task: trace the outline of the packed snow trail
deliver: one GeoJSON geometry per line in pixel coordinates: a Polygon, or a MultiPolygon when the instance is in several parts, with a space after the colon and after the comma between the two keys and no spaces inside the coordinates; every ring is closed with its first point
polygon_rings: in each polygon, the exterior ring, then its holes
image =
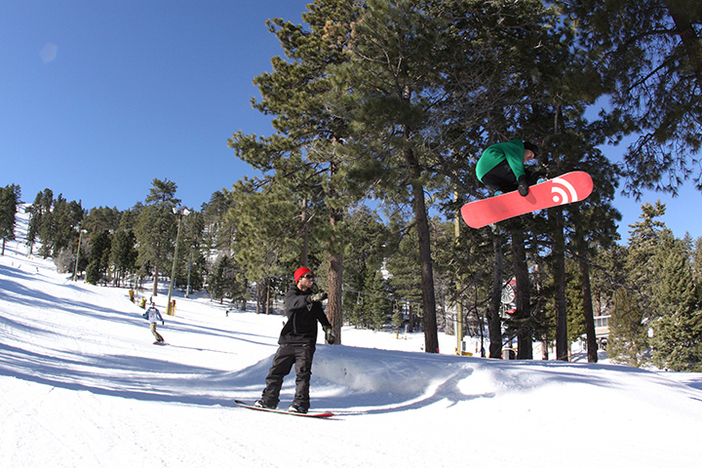
{"type": "MultiPolygon", "coordinates": [[[[620,366],[542,361],[506,361],[421,353],[423,335],[410,333],[404,341],[393,334],[343,328],[344,346],[317,345],[311,387],[312,411],[333,410],[336,418],[325,421],[287,417],[237,408],[233,399],[252,401],[259,397],[276,347],[282,318],[246,312],[225,313],[227,308],[203,297],[186,299],[177,294],[177,315],[159,327],[169,346],[155,346],[142,310],[128,300],[127,290],[87,285],[56,273],[51,261],[28,257],[21,242],[11,242],[0,260],[0,418],[3,422],[0,467],[121,467],[126,466],[209,467],[407,467],[448,466],[505,467],[622,467],[698,466],[702,453],[697,440],[702,426],[702,374],[654,372],[620,366]]],[[[285,379],[281,405],[289,402],[294,391],[294,375],[285,379]]],[[[441,335],[442,347],[452,350],[453,337],[441,335]]],[[[155,299],[163,311],[165,293],[155,299]]]]}

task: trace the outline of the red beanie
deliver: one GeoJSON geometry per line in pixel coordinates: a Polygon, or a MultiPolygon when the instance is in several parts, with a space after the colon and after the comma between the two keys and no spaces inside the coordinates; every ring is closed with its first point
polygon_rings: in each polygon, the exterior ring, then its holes
{"type": "Polygon", "coordinates": [[[294,279],[296,284],[297,284],[302,276],[308,273],[312,273],[310,269],[305,267],[299,267],[294,273],[294,279]]]}

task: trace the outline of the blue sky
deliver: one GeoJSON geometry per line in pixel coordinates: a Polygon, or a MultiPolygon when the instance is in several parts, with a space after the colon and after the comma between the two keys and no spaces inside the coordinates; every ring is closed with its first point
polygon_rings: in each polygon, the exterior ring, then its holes
{"type": "MultiPolygon", "coordinates": [[[[0,187],[13,183],[22,186],[22,200],[31,203],[38,192],[48,188],[70,200],[81,200],[84,208],[108,206],[124,210],[145,199],[154,178],[173,180],[178,186],[177,195],[186,206],[199,208],[215,191],[231,187],[235,181],[254,172],[227,147],[227,140],[236,130],[263,135],[271,134],[270,118],[252,109],[249,101],[260,96],[251,79],[269,69],[271,56],[283,54],[275,37],[266,28],[265,19],[279,17],[299,23],[308,0],[267,0],[245,1],[221,0],[44,0],[3,0],[0,4],[0,187]]],[[[642,201],[664,200],[668,211],[663,220],[679,238],[688,232],[694,237],[702,236],[702,221],[697,214],[701,195],[689,183],[678,198],[648,193],[642,201]]],[[[630,224],[638,221],[640,203],[618,195],[616,205],[624,215],[619,231],[626,240],[630,224]]],[[[605,152],[615,157],[622,149],[604,148],[605,152]]]]}

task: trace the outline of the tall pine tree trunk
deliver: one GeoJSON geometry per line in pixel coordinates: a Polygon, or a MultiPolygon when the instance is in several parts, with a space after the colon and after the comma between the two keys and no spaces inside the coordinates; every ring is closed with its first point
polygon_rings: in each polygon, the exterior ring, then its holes
{"type": "Polygon", "coordinates": [[[266,283],[266,298],[265,311],[266,315],[270,315],[271,311],[271,305],[272,301],[271,292],[271,283],[270,278],[267,278],[266,283]]]}
{"type": "MultiPolygon", "coordinates": [[[[536,263],[534,266],[534,287],[536,294],[536,308],[532,311],[533,315],[538,323],[542,323],[546,321],[546,313],[543,306],[544,286],[544,270],[542,260],[538,253],[534,256],[536,263]]],[[[540,340],[541,348],[541,359],[548,362],[549,354],[548,331],[544,328],[540,330],[540,336],[534,338],[540,340]]],[[[534,232],[532,241],[534,246],[538,246],[539,244],[537,235],[534,232]]]]}
{"type": "Polygon", "coordinates": [[[503,281],[503,256],[501,239],[497,234],[493,234],[494,268],[493,284],[491,290],[490,299],[487,317],[490,344],[488,357],[497,359],[501,358],[502,344],[502,339],[500,313],[501,300],[503,281]]]}
{"type": "Polygon", "coordinates": [[[247,296],[246,291],[248,291],[248,280],[244,278],[244,292],[242,295],[242,303],[241,310],[246,311],[247,309],[247,296]]]}
{"type": "Polygon", "coordinates": [[[338,223],[343,219],[343,212],[337,209],[333,209],[330,219],[332,227],[333,236],[330,242],[330,248],[328,278],[328,300],[326,314],[332,326],[336,339],[334,344],[341,344],[341,330],[343,323],[342,296],[343,259],[342,248],[338,239],[338,223]]]}
{"type": "Polygon", "coordinates": [[[556,284],[556,295],[555,299],[556,319],[556,359],[564,361],[569,361],[569,354],[568,350],[569,346],[567,328],[567,319],[565,273],[565,256],[563,251],[554,251],[554,272],[556,284]]]}
{"type": "Polygon", "coordinates": [[[256,314],[260,314],[261,312],[261,281],[256,282],[256,314]]]}
{"type": "Polygon", "coordinates": [[[518,348],[517,359],[533,359],[533,352],[531,328],[530,299],[530,284],[529,275],[526,258],[525,243],[525,236],[522,230],[523,224],[518,222],[518,226],[512,229],[512,248],[514,264],[514,269],[516,281],[516,310],[513,316],[516,322],[517,328],[517,336],[518,348]]]}
{"type": "Polygon", "coordinates": [[[556,360],[568,361],[569,357],[568,348],[569,348],[567,328],[567,321],[565,271],[565,241],[562,223],[562,216],[558,208],[549,210],[549,218],[553,227],[552,231],[553,235],[553,249],[552,253],[554,282],[556,286],[555,306],[556,318],[556,360]]]}
{"type": "Polygon", "coordinates": [[[577,260],[579,268],[581,290],[583,301],[583,315],[585,322],[588,362],[595,363],[598,361],[597,350],[597,343],[595,330],[591,288],[588,255],[587,242],[585,239],[585,231],[583,227],[583,220],[579,212],[575,212],[572,217],[574,228],[574,237],[575,245],[578,256],[577,260]]]}
{"type": "Polygon", "coordinates": [[[425,200],[424,187],[420,181],[421,169],[411,148],[405,148],[404,154],[414,178],[411,182],[415,219],[418,235],[422,291],[423,317],[425,340],[425,353],[438,353],[439,349],[436,316],[436,305],[430,242],[430,232],[425,200]]]}
{"type": "Polygon", "coordinates": [[[583,311],[585,323],[587,342],[587,348],[588,362],[595,363],[598,361],[596,336],[595,329],[590,280],[589,267],[587,260],[581,257],[579,260],[581,288],[583,299],[583,311]]]}
{"type": "Polygon", "coordinates": [[[157,265],[155,262],[154,267],[154,273],[152,292],[152,296],[154,297],[158,296],[158,284],[159,270],[157,265]]]}
{"type": "Polygon", "coordinates": [[[306,197],[302,201],[302,211],[301,215],[302,225],[302,231],[301,235],[302,239],[301,255],[300,260],[300,266],[309,267],[309,230],[308,207],[308,201],[306,197]]]}
{"type": "MultiPolygon", "coordinates": [[[[340,345],[342,341],[341,330],[344,322],[342,305],[343,291],[343,243],[342,236],[340,232],[340,224],[343,219],[345,211],[339,207],[334,207],[332,202],[330,209],[330,213],[331,236],[329,240],[329,259],[328,282],[328,298],[326,314],[331,324],[335,337],[335,343],[340,345]]],[[[328,201],[336,201],[338,195],[334,187],[331,183],[325,198],[328,201]]],[[[333,180],[338,171],[338,162],[332,162],[329,167],[329,179],[333,180]]],[[[338,144],[337,140],[334,136],[332,139],[332,146],[334,147],[338,144]]]]}
{"type": "Polygon", "coordinates": [[[412,333],[414,332],[415,328],[414,312],[411,303],[407,303],[408,311],[408,324],[409,332],[412,333]]]}

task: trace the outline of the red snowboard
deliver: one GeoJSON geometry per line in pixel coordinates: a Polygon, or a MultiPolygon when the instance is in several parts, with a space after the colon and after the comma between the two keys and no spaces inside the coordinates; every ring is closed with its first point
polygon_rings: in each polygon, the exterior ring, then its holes
{"type": "Polygon", "coordinates": [[[583,200],[593,191],[593,183],[591,177],[586,172],[574,171],[529,187],[529,194],[524,198],[516,191],[511,192],[490,198],[472,202],[464,205],[461,210],[464,221],[472,228],[479,228],[510,218],[534,211],[583,200]]]}

